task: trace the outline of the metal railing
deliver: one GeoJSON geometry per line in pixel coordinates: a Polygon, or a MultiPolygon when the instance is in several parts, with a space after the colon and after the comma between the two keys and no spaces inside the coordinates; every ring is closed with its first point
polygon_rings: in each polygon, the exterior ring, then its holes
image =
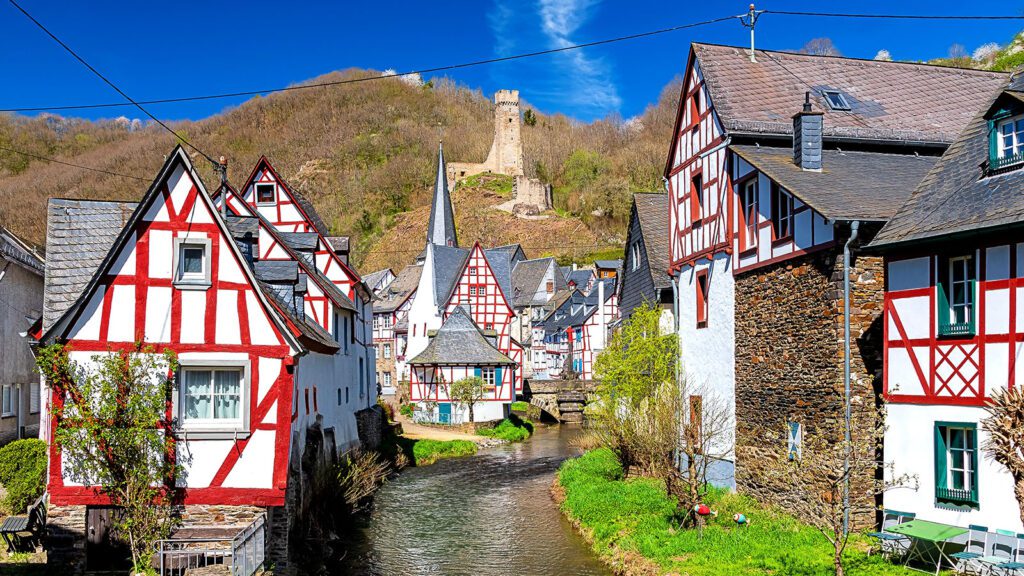
{"type": "Polygon", "coordinates": [[[182,576],[187,570],[214,565],[229,565],[232,576],[253,576],[265,563],[265,517],[261,516],[241,530],[232,538],[173,538],[157,541],[157,567],[161,576],[182,576]]]}
{"type": "Polygon", "coordinates": [[[431,410],[414,410],[413,415],[413,421],[417,423],[442,424],[447,425],[461,425],[463,419],[459,413],[443,413],[431,410]]]}

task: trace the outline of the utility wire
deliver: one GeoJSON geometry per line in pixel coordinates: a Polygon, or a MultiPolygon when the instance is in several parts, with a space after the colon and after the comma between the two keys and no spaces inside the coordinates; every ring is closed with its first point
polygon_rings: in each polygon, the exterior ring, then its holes
{"type": "Polygon", "coordinates": [[[1024,20],[1024,15],[908,15],[886,14],[844,13],[833,13],[798,11],[763,10],[762,13],[795,16],[824,17],[847,18],[878,19],[936,20],[959,20],[963,21],[978,20],[1024,20]]]}
{"type": "MultiPolygon", "coordinates": [[[[281,92],[295,91],[365,82],[405,76],[428,74],[540,56],[653,36],[735,19],[739,17],[732,15],[650,31],[550,49],[441,66],[410,71],[384,76],[375,76],[299,85],[194,96],[136,101],[129,99],[136,107],[142,104],[163,104],[259,95],[281,92]]],[[[130,106],[124,103],[103,103],[99,104],[70,105],[12,108],[0,109],[0,112],[29,112],[80,109],[89,109],[130,106]]],[[[14,0],[9,1],[21,10],[14,0]]],[[[127,95],[118,90],[127,100],[127,95]]]]}
{"type": "Polygon", "coordinates": [[[165,123],[151,113],[139,103],[134,100],[95,68],[23,8],[14,0],[9,0],[10,3],[52,39],[56,42],[83,65],[123,97],[179,140],[214,164],[219,165],[217,161],[172,129],[165,123]]]}
{"type": "Polygon", "coordinates": [[[149,180],[139,177],[110,171],[71,163],[50,157],[43,156],[6,147],[0,145],[0,151],[4,151],[18,154],[35,159],[51,162],[85,170],[106,174],[108,175],[148,182],[149,180]]]}

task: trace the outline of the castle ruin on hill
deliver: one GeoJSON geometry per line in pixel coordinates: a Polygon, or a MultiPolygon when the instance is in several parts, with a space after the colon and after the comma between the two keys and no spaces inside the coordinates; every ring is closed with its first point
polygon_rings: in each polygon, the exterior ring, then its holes
{"type": "Polygon", "coordinates": [[[536,214],[552,208],[551,190],[549,185],[535,178],[526,177],[524,170],[524,157],[521,136],[521,122],[519,100],[519,92],[515,90],[500,90],[494,94],[495,110],[494,139],[486,160],[482,163],[448,163],[448,175],[449,181],[456,183],[474,175],[488,172],[514,177],[512,200],[498,207],[519,214],[536,214]]]}

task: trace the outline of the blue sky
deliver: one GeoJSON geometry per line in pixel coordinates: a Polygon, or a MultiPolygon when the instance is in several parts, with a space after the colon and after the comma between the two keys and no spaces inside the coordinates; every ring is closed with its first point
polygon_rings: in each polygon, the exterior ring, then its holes
{"type": "MultiPolygon", "coordinates": [[[[283,86],[336,70],[357,67],[403,71],[538,50],[667,27],[745,11],[746,2],[711,0],[457,0],[425,2],[288,2],[218,0],[162,2],[57,2],[19,0],[25,8],[137,100],[283,86]]],[[[560,112],[586,121],[615,113],[630,118],[656,99],[663,86],[683,70],[689,41],[745,45],[748,33],[737,22],[725,22],[639,40],[449,72],[456,81],[489,94],[500,88],[518,88],[523,98],[545,112],[560,112]]],[[[758,47],[793,50],[814,37],[830,37],[845,56],[872,58],[883,47],[897,59],[923,59],[946,55],[953,42],[964,45],[969,52],[987,42],[1007,43],[1024,25],[1022,21],[942,22],[874,21],[792,17],[768,14],[758,22],[758,47]]],[[[118,97],[6,2],[0,4],[0,48],[7,77],[0,95],[0,108],[118,101],[118,97]]],[[[780,1],[758,3],[758,8],[789,10],[844,10],[861,12],[963,14],[1024,14],[1024,7],[1005,2],[978,0],[969,3],[940,0],[896,2],[870,0],[844,4],[780,1]]],[[[202,118],[245,100],[238,98],[150,107],[155,114],[167,119],[202,118]]],[[[128,107],[63,113],[91,118],[141,115],[128,107]]]]}

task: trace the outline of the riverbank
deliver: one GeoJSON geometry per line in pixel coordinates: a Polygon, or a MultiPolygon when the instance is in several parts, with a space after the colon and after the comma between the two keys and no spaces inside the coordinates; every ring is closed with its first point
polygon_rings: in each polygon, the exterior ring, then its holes
{"type": "MultiPolygon", "coordinates": [[[[831,548],[817,530],[774,508],[761,505],[749,497],[723,491],[712,492],[706,503],[719,514],[707,524],[701,537],[697,531],[675,528],[671,519],[675,506],[665,494],[662,482],[651,478],[623,479],[622,469],[613,453],[606,449],[598,449],[561,464],[552,493],[564,514],[591,545],[593,551],[617,574],[627,576],[648,576],[679,573],[691,576],[709,576],[779,574],[829,574],[832,567],[831,548]],[[739,526],[732,519],[738,512],[750,519],[749,525],[739,526]]],[[[851,576],[869,575],[904,576],[911,573],[876,556],[868,556],[868,540],[859,536],[853,538],[845,555],[847,572],[851,576]]]]}
{"type": "Polygon", "coordinates": [[[401,435],[393,433],[386,437],[382,449],[396,464],[396,468],[402,468],[406,465],[423,466],[432,464],[441,459],[469,456],[476,454],[480,448],[492,447],[511,442],[521,442],[532,436],[534,429],[532,422],[512,416],[490,427],[476,430],[475,435],[456,428],[443,428],[418,424],[406,418],[399,417],[402,431],[401,435]]]}

